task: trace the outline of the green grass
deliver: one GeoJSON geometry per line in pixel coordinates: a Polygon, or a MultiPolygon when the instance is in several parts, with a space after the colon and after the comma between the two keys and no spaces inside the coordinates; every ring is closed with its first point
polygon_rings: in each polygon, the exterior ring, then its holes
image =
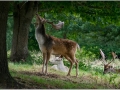
{"type": "Polygon", "coordinates": [[[70,77],[67,77],[66,74],[68,73],[65,73],[53,70],[53,68],[52,70],[50,65],[48,68],[48,74],[49,72],[48,76],[40,75],[36,75],[35,73],[39,74],[40,72],[41,74],[41,67],[42,67],[41,65],[33,64],[33,65],[17,63],[13,63],[9,62],[9,66],[10,72],[13,77],[19,77],[24,81],[28,81],[26,82],[27,84],[30,80],[30,82],[34,82],[41,86],[41,87],[38,88],[50,88],[67,89],[82,89],[86,88],[87,89],[92,89],[97,88],[95,89],[114,88],[120,88],[119,83],[120,85],[120,79],[119,77],[120,75],[116,74],[110,75],[109,74],[103,75],[99,73],[96,73],[96,71],[87,71],[81,70],[80,69],[78,78],[72,77],[75,76],[75,69],[72,69],[72,72],[70,77]],[[55,77],[49,76],[49,74],[51,75],[53,74],[57,76],[57,78],[55,77]],[[26,73],[30,72],[29,73],[29,74],[26,73]]]}
{"type": "Polygon", "coordinates": [[[77,88],[75,89],[80,88],[86,88],[86,85],[88,88],[92,88],[91,85],[87,86],[89,85],[84,84],[74,83],[71,82],[58,79],[52,79],[50,78],[46,79],[38,76],[30,75],[32,76],[20,74],[16,73],[18,74],[11,72],[12,76],[15,77],[17,76],[18,78],[18,76],[25,80],[25,81],[31,79],[33,81],[34,81],[42,86],[42,87],[39,88],[45,88],[43,89],[48,88],[50,87],[48,86],[54,87],[52,88],[66,89],[74,89],[77,88]],[[47,86],[49,87],[46,87],[47,86]]]}
{"type": "Polygon", "coordinates": [[[47,79],[39,76],[31,75],[27,75],[14,72],[11,72],[11,75],[14,77],[20,77],[21,78],[25,81],[29,81],[29,78],[32,82],[33,81],[37,83],[41,85],[39,86],[43,86],[39,88],[45,88],[43,89],[48,88],[49,88],[50,85],[52,88],[65,89],[76,89],[91,88],[101,88],[101,86],[99,86],[95,87],[94,84],[86,83],[76,83],[69,81],[62,80],[58,79],[48,78],[47,79]]]}
{"type": "MultiPolygon", "coordinates": [[[[72,76],[75,76],[75,68],[72,69],[71,76],[65,76],[68,74],[59,71],[53,70],[50,63],[48,65],[48,74],[47,76],[41,75],[42,61],[41,54],[42,53],[38,52],[33,51],[35,52],[30,52],[31,56],[29,57],[28,58],[26,62],[24,62],[14,63],[9,61],[9,69],[12,76],[19,82],[24,84],[30,88],[41,89],[55,88],[62,89],[107,89],[120,88],[119,83],[120,85],[120,74],[107,74],[103,75],[102,73],[102,69],[98,68],[94,69],[89,68],[92,66],[85,66],[85,64],[83,63],[80,64],[79,68],[79,76],[76,78],[72,76]],[[16,78],[20,78],[20,80],[18,79],[16,78]],[[35,87],[32,87],[33,86],[35,87]]],[[[66,63],[68,62],[69,63],[67,60],[66,63]]]]}

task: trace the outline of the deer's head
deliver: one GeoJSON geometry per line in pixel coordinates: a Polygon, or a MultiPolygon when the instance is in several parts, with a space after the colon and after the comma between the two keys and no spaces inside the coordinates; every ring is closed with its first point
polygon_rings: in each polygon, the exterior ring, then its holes
{"type": "Polygon", "coordinates": [[[48,21],[47,19],[43,18],[37,14],[36,15],[36,21],[35,26],[37,27],[39,25],[47,23],[51,24],[53,28],[57,30],[62,28],[64,26],[64,22],[59,21],[58,24],[54,24],[53,21],[48,21]]]}
{"type": "Polygon", "coordinates": [[[110,63],[106,64],[104,64],[104,69],[103,74],[109,73],[113,71],[113,67],[114,66],[110,65],[110,63]]]}
{"type": "Polygon", "coordinates": [[[47,22],[48,21],[37,14],[36,15],[36,21],[35,26],[38,27],[36,26],[41,25],[47,22]]]}
{"type": "Polygon", "coordinates": [[[64,57],[59,56],[55,56],[55,57],[52,61],[51,59],[51,63],[55,64],[56,65],[60,64],[62,62],[63,58],[64,57]]]}

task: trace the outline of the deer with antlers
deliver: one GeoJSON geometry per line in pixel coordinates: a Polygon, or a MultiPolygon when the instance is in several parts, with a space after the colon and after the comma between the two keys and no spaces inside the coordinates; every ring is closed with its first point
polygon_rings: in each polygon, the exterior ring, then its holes
{"type": "Polygon", "coordinates": [[[75,42],[71,40],[66,39],[62,39],[51,36],[46,34],[44,24],[48,21],[37,14],[36,15],[36,25],[35,36],[37,41],[39,45],[39,47],[43,54],[43,62],[42,73],[46,75],[47,75],[47,65],[51,55],[61,55],[67,59],[70,63],[70,66],[67,76],[70,76],[71,70],[74,63],[75,63],[76,67],[76,78],[78,75],[78,61],[76,57],[75,58],[75,54],[77,50],[78,47],[79,49],[79,45],[75,42]]]}
{"type": "Polygon", "coordinates": [[[100,50],[100,54],[101,54],[104,65],[104,69],[103,74],[114,72],[112,73],[120,73],[120,69],[118,69],[114,68],[111,64],[110,66],[110,63],[113,62],[116,57],[116,54],[113,52],[111,53],[113,58],[114,59],[108,63],[105,61],[105,55],[101,49],[100,50]]]}

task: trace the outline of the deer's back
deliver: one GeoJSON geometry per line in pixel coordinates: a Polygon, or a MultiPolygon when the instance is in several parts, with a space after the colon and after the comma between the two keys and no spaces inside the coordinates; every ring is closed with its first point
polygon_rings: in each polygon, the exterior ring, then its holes
{"type": "Polygon", "coordinates": [[[62,55],[63,54],[67,53],[71,53],[72,51],[74,54],[77,48],[78,43],[77,45],[77,43],[71,40],[65,39],[60,39],[55,37],[51,37],[53,42],[53,48],[52,46],[53,52],[56,51],[56,55],[58,53],[62,55]]]}

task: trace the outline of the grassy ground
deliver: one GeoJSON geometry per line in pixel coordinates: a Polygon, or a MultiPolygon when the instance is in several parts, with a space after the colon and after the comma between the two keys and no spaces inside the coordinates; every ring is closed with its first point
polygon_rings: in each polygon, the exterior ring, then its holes
{"type": "Polygon", "coordinates": [[[49,88],[54,89],[107,89],[120,88],[119,83],[120,85],[120,76],[119,74],[115,74],[109,75],[110,74],[103,75],[94,71],[86,71],[80,70],[79,73],[80,73],[78,77],[77,78],[73,77],[75,76],[75,69],[72,69],[72,72],[70,77],[66,76],[66,73],[61,72],[53,70],[51,67],[50,65],[48,69],[48,74],[49,75],[45,76],[41,73],[41,65],[34,64],[32,65],[28,64],[14,63],[9,62],[9,67],[11,75],[20,83],[25,85],[25,87],[23,88],[30,89],[51,89],[49,88]]]}
{"type": "MultiPolygon", "coordinates": [[[[41,54],[42,53],[34,51],[36,52],[30,52],[30,56],[31,55],[27,60],[26,62],[17,63],[9,62],[9,69],[11,74],[14,78],[16,81],[25,86],[24,88],[27,89],[114,89],[119,89],[120,87],[120,74],[109,74],[103,75],[102,73],[102,69],[99,68],[93,69],[90,68],[88,64],[88,67],[84,66],[84,64],[80,64],[79,75],[76,79],[74,76],[75,76],[75,70],[73,67],[71,74],[71,76],[66,76],[67,73],[65,73],[58,71],[54,70],[51,68],[51,64],[49,63],[48,71],[48,75],[46,76],[41,73],[42,69],[41,71],[42,65],[41,67],[42,59],[41,54]]],[[[95,63],[92,64],[95,65],[98,67],[100,66],[95,63]]],[[[10,54],[10,52],[9,51],[8,54],[8,58],[10,54]]],[[[115,62],[118,64],[119,62],[120,61],[115,62]]],[[[120,65],[119,63],[118,67],[120,65]]],[[[98,64],[100,63],[99,61],[98,64]]]]}

